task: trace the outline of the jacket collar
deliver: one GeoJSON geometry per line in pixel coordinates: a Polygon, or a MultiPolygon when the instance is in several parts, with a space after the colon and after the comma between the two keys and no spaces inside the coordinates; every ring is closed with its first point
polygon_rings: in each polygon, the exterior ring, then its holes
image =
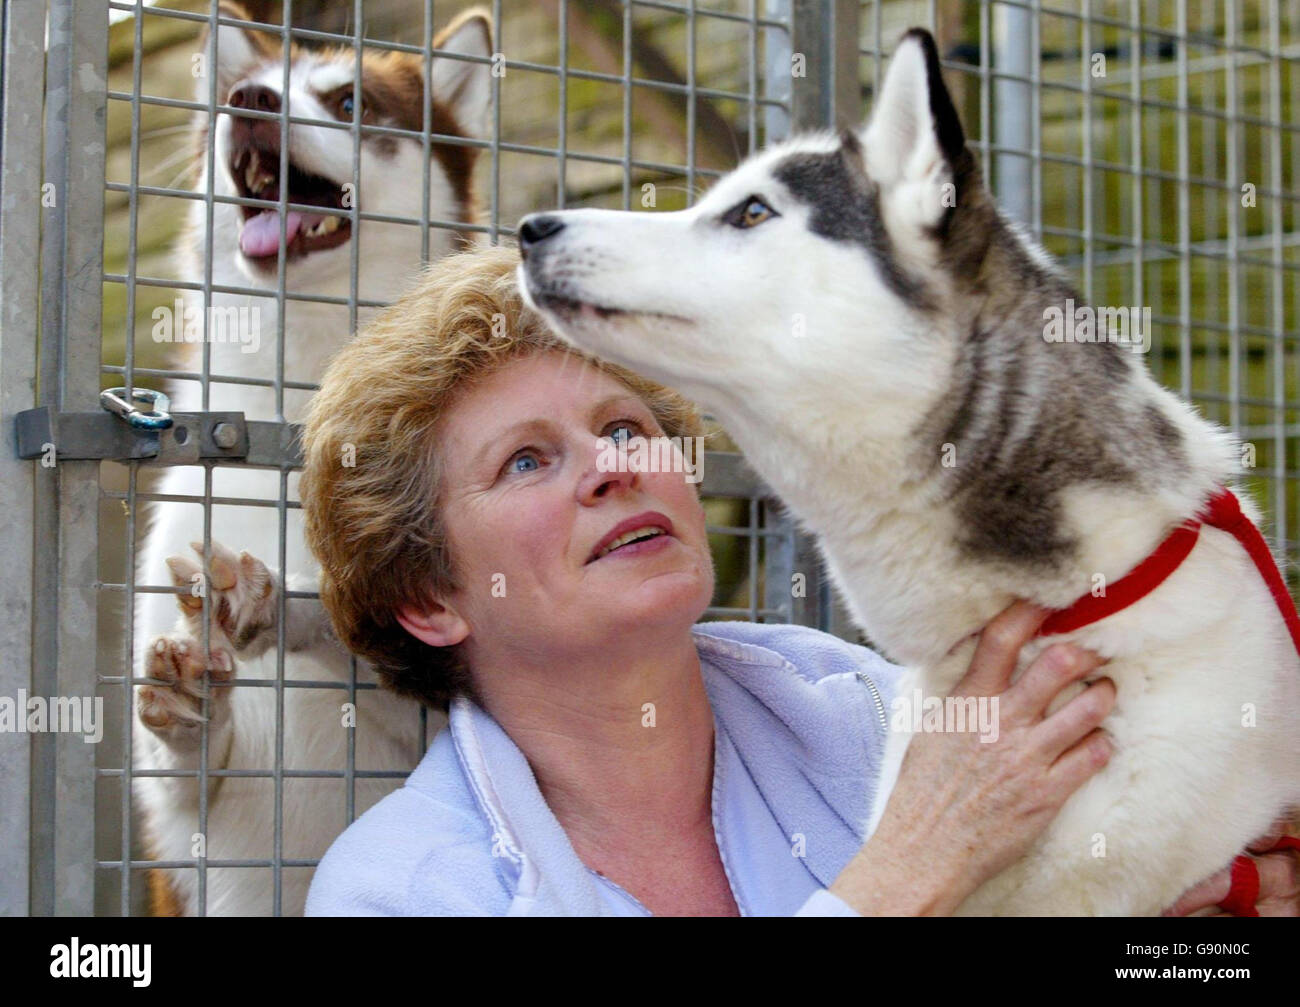
{"type": "Polygon", "coordinates": [[[738,623],[708,623],[695,629],[707,689],[718,722],[792,845],[801,838],[805,865],[823,886],[829,886],[862,845],[884,741],[870,691],[857,675],[865,670],[861,651],[828,634],[797,626],[738,623]]]}
{"type": "MultiPolygon", "coordinates": [[[[739,757],[792,844],[802,837],[806,865],[822,885],[827,887],[860,846],[873,795],[871,791],[882,742],[869,692],[857,676],[863,665],[843,642],[801,627],[711,622],[693,628],[706,689],[714,713],[715,733],[725,733],[732,745],[715,744],[716,760],[739,757]]],[[[494,862],[504,885],[513,895],[509,915],[601,915],[603,903],[594,880],[545,801],[525,756],[494,719],[471,700],[459,696],[450,705],[448,729],[474,799],[491,828],[494,862]]],[[[728,768],[715,762],[715,781],[728,768]]]]}

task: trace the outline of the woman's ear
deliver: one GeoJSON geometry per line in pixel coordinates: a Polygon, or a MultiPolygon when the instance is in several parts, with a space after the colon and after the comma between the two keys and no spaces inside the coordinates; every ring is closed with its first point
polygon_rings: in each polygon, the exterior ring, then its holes
{"type": "Polygon", "coordinates": [[[434,600],[426,605],[405,605],[395,613],[399,622],[406,631],[419,640],[431,646],[440,647],[455,646],[468,637],[470,630],[468,623],[449,607],[434,600]]]}

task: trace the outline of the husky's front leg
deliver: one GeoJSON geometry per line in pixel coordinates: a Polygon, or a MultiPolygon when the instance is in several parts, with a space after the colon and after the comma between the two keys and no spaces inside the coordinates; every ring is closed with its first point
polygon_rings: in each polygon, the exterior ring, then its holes
{"type": "MultiPolygon", "coordinates": [[[[264,651],[273,633],[278,605],[278,584],[265,565],[246,553],[239,556],[213,542],[211,566],[206,574],[200,565],[183,556],[171,556],[166,561],[176,587],[190,590],[177,596],[180,615],[172,631],[150,641],[143,651],[141,674],[160,683],[140,685],[136,693],[136,715],[146,731],[139,731],[136,742],[144,758],[136,760],[142,767],[169,770],[197,770],[199,763],[203,725],[207,724],[209,768],[225,768],[232,739],[232,687],[228,684],[236,678],[236,653],[253,654],[264,651]],[[208,652],[203,651],[203,597],[208,596],[211,613],[208,652]]],[[[150,777],[145,785],[168,796],[180,808],[197,801],[197,785],[194,777],[150,777]]],[[[193,547],[202,555],[201,543],[193,547]]]]}
{"type": "MultiPolygon", "coordinates": [[[[207,571],[196,561],[180,555],[167,558],[174,585],[192,590],[177,596],[181,616],[172,632],[152,640],[144,652],[142,674],[166,684],[140,686],[137,691],[137,714],[154,742],[149,763],[161,769],[197,769],[202,723],[208,722],[210,767],[223,768],[231,737],[231,687],[227,684],[236,677],[237,658],[258,657],[276,643],[280,597],[284,587],[280,576],[247,552],[238,554],[214,541],[207,571]],[[203,595],[207,593],[211,618],[208,654],[203,648],[203,595]],[[205,670],[215,688],[205,692],[203,681],[205,670]],[[201,708],[206,695],[209,704],[206,719],[201,708]]],[[[327,617],[317,599],[291,599],[286,602],[285,647],[288,652],[308,649],[330,637],[327,617]]],[[[171,785],[194,797],[192,778],[158,778],[159,785],[171,785]]],[[[318,580],[310,574],[290,577],[290,590],[314,588],[318,580]]],[[[195,552],[202,556],[202,544],[192,543],[195,552]]]]}
{"type": "MultiPolygon", "coordinates": [[[[217,541],[211,547],[211,564],[205,576],[199,563],[184,556],[171,556],[167,561],[175,586],[186,587],[205,582],[210,590],[213,626],[218,627],[241,657],[258,657],[276,644],[280,594],[286,589],[280,574],[246,551],[237,554],[217,541]]],[[[285,603],[285,652],[297,652],[310,649],[324,641],[333,639],[328,619],[318,598],[290,598],[285,603]]],[[[193,636],[202,636],[202,597],[179,595],[182,612],[188,619],[193,636]]],[[[287,586],[290,591],[315,591],[320,583],[316,574],[300,573],[290,575],[287,586]]],[[[203,552],[201,543],[191,543],[201,560],[203,552]]]]}

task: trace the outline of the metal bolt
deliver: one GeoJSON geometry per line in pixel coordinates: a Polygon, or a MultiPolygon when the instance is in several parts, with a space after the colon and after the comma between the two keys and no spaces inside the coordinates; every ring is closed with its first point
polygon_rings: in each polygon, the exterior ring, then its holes
{"type": "Polygon", "coordinates": [[[214,427],[212,433],[213,440],[217,446],[223,449],[229,449],[235,447],[239,439],[239,432],[236,426],[227,422],[219,422],[214,427]]]}

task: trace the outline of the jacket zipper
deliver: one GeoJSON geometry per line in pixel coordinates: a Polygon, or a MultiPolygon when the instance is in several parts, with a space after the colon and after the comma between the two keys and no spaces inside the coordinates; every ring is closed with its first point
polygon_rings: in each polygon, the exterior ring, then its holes
{"type": "Polygon", "coordinates": [[[856,676],[863,681],[871,691],[883,732],[888,735],[888,723],[883,701],[880,693],[877,687],[870,677],[859,671],[856,676]]]}

